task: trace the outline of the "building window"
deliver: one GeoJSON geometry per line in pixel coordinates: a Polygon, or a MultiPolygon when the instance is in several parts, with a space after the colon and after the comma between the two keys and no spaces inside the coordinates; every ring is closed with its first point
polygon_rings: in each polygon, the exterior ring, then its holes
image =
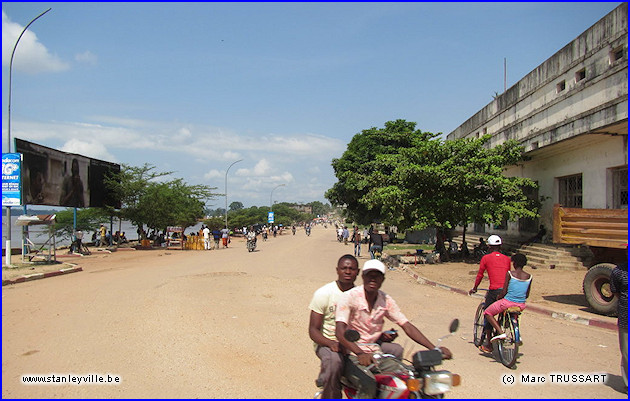
{"type": "Polygon", "coordinates": [[[586,73],[585,68],[583,68],[575,73],[575,82],[577,83],[585,79],[586,77],[586,73]]]}
{"type": "MultiPolygon", "coordinates": [[[[519,232],[537,232],[539,228],[539,218],[519,218],[519,232]]],[[[540,207],[539,194],[538,183],[536,180],[536,188],[526,187],[522,188],[524,194],[527,198],[531,206],[540,207]]]]}
{"type": "Polygon", "coordinates": [[[483,128],[483,135],[487,135],[487,128],[483,128]]]}
{"type": "Polygon", "coordinates": [[[620,46],[609,53],[609,62],[612,66],[617,61],[622,59],[624,55],[624,51],[623,46],[620,46]]]}
{"type": "Polygon", "coordinates": [[[570,176],[558,178],[559,188],[559,202],[562,206],[570,208],[582,208],[582,174],[579,174],[570,176]]]}
{"type": "Polygon", "coordinates": [[[618,209],[628,209],[628,186],[627,182],[628,172],[627,166],[625,167],[617,168],[612,170],[613,208],[618,209]]]}
{"type": "Polygon", "coordinates": [[[557,82],[556,88],[556,92],[559,93],[565,90],[566,86],[566,82],[564,80],[558,83],[557,82]]]}

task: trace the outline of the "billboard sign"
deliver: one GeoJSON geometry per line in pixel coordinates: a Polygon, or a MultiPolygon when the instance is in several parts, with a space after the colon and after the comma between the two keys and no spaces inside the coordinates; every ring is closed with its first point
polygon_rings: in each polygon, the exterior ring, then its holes
{"type": "Polygon", "coordinates": [[[274,223],[274,212],[268,212],[268,223],[274,223]]]}
{"type": "Polygon", "coordinates": [[[116,208],[121,207],[113,199],[110,193],[105,186],[104,179],[110,174],[120,172],[120,165],[75,154],[60,151],[40,145],[18,139],[15,139],[15,150],[22,154],[22,175],[23,203],[30,205],[41,205],[75,207],[95,207],[112,206],[116,208]]]}
{"type": "Polygon", "coordinates": [[[6,153],[2,155],[2,206],[19,206],[22,204],[21,199],[21,184],[20,180],[21,172],[21,155],[18,153],[6,153]]]}

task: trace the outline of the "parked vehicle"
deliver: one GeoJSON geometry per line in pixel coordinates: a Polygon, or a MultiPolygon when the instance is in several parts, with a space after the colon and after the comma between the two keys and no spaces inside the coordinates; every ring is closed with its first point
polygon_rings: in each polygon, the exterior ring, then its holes
{"type": "Polygon", "coordinates": [[[603,315],[612,315],[616,313],[618,298],[610,290],[610,277],[612,270],[618,264],[627,261],[627,244],[628,240],[627,209],[597,209],[565,208],[559,205],[554,205],[553,242],[559,244],[587,245],[594,256],[593,261],[583,280],[583,291],[587,301],[593,310],[603,315]]]}

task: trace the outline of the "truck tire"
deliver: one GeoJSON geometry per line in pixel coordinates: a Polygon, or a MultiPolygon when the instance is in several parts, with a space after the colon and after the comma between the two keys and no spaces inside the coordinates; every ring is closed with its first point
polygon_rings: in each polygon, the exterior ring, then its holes
{"type": "Polygon", "coordinates": [[[583,285],[583,290],[589,305],[598,313],[605,315],[615,315],[618,301],[618,297],[610,292],[610,277],[615,265],[610,263],[600,263],[590,268],[584,278],[583,285]]]}

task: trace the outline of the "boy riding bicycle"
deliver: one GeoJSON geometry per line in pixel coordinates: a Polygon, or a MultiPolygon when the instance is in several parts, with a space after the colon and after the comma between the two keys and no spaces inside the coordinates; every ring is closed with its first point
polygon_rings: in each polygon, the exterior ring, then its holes
{"type": "Polygon", "coordinates": [[[511,307],[518,307],[522,310],[526,307],[525,301],[529,296],[531,288],[532,276],[522,270],[527,262],[527,258],[522,254],[518,253],[513,255],[511,259],[514,270],[506,273],[503,291],[498,295],[497,300],[486,308],[484,314],[486,318],[498,334],[491,338],[491,343],[500,340],[507,338],[505,334],[494,316],[499,314],[511,307]]]}

